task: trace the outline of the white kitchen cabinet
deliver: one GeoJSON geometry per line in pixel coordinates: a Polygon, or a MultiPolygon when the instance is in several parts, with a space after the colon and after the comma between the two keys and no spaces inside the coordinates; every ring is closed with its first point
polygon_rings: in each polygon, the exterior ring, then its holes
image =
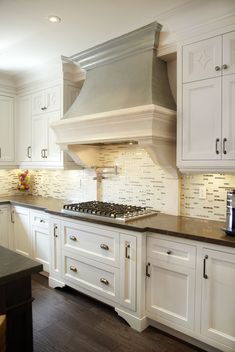
{"type": "Polygon", "coordinates": [[[7,248],[11,247],[10,243],[11,241],[10,237],[11,235],[9,229],[10,231],[10,210],[8,205],[4,205],[0,206],[0,245],[5,247],[7,248]]]}
{"type": "Polygon", "coordinates": [[[30,212],[31,218],[31,224],[32,246],[32,259],[36,260],[42,264],[43,264],[43,269],[45,272],[49,272],[50,258],[50,250],[49,227],[49,220],[47,215],[43,212],[39,212],[32,211],[30,212]]]}
{"type": "Polygon", "coordinates": [[[55,217],[50,217],[50,264],[49,271],[50,275],[49,278],[49,282],[50,286],[54,287],[59,286],[64,286],[63,282],[61,281],[62,279],[62,263],[61,242],[61,220],[55,217]]]}
{"type": "Polygon", "coordinates": [[[195,271],[195,256],[196,250],[194,246],[160,239],[152,237],[147,237],[147,263],[146,268],[147,286],[146,285],[147,292],[147,313],[149,317],[161,323],[171,326],[182,326],[188,329],[194,329],[195,299],[195,282],[196,278],[195,271]]]}
{"type": "Polygon", "coordinates": [[[177,165],[181,171],[204,171],[229,172],[235,170],[235,129],[234,114],[235,84],[235,57],[234,53],[235,31],[184,46],[179,51],[178,73],[179,77],[178,88],[180,91],[178,95],[178,105],[177,132],[178,136],[177,151],[177,165]],[[183,77],[181,82],[181,73],[183,77]]]}
{"type": "Polygon", "coordinates": [[[61,87],[62,86],[59,85],[52,87],[42,90],[32,94],[32,115],[36,115],[43,114],[54,111],[59,110],[60,110],[61,106],[61,87]]]}
{"type": "Polygon", "coordinates": [[[18,97],[17,102],[17,110],[16,131],[17,155],[17,159],[20,164],[25,162],[30,163],[32,159],[32,133],[31,129],[32,125],[31,116],[31,95],[27,95],[18,97]]]}
{"type": "Polygon", "coordinates": [[[126,307],[134,311],[136,310],[136,285],[137,279],[136,281],[137,257],[137,240],[135,236],[124,234],[120,234],[120,301],[121,305],[126,307]]]}
{"type": "Polygon", "coordinates": [[[184,66],[183,75],[183,83],[190,82],[215,77],[221,75],[222,57],[221,58],[222,42],[222,36],[217,36],[215,37],[204,40],[187,45],[183,46],[183,68],[184,66]]]}
{"type": "Polygon", "coordinates": [[[15,144],[14,121],[14,98],[6,96],[0,96],[0,164],[6,164],[13,163],[15,158],[15,144]]]}
{"type": "Polygon", "coordinates": [[[25,207],[15,206],[12,209],[13,213],[14,231],[14,243],[13,247],[16,252],[23,255],[31,258],[32,256],[32,238],[30,224],[30,220],[29,209],[25,207]]]}
{"type": "Polygon", "coordinates": [[[183,85],[183,107],[182,116],[183,120],[182,127],[182,156],[183,160],[217,160],[221,159],[221,82],[220,78],[212,78],[212,79],[193,82],[183,85]]]}
{"type": "Polygon", "coordinates": [[[235,281],[235,255],[225,251],[213,250],[209,248],[204,248],[202,254],[202,261],[204,261],[202,284],[202,296],[201,319],[201,334],[204,336],[225,346],[233,351],[235,350],[235,307],[234,303],[235,281]]]}

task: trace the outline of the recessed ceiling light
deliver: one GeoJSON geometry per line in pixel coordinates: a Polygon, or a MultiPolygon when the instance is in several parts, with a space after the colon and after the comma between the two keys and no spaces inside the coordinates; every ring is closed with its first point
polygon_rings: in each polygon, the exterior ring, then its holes
{"type": "Polygon", "coordinates": [[[57,16],[53,15],[49,16],[48,15],[48,20],[53,23],[57,23],[61,22],[61,18],[57,16]]]}

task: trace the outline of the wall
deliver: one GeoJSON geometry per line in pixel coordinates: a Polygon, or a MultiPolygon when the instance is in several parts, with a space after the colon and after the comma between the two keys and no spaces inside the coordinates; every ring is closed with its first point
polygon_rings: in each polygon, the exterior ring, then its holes
{"type": "MultiPolygon", "coordinates": [[[[100,164],[104,163],[111,166],[115,164],[118,166],[118,175],[111,175],[100,183],[93,179],[96,176],[94,170],[67,171],[35,170],[30,171],[33,183],[32,192],[35,195],[46,196],[76,201],[83,201],[96,199],[98,193],[100,200],[123,203],[150,206],[163,212],[170,213],[167,209],[172,198],[173,193],[176,187],[171,188],[167,173],[158,166],[153,163],[145,151],[137,148],[135,146],[129,147],[117,146],[119,147],[107,147],[103,148],[102,156],[99,161],[100,164]]],[[[228,189],[235,188],[235,175],[202,174],[198,175],[183,175],[179,181],[181,192],[180,198],[181,204],[180,211],[182,215],[187,216],[217,220],[225,220],[226,212],[226,193],[228,189]],[[199,199],[199,191],[200,187],[206,187],[206,199],[199,199]]],[[[0,170],[0,195],[8,195],[16,193],[17,177],[19,170],[0,170]]]]}

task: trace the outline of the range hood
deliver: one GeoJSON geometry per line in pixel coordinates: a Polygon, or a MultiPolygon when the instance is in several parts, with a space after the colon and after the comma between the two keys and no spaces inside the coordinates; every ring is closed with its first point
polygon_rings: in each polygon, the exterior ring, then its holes
{"type": "Polygon", "coordinates": [[[160,23],[155,22],[68,58],[73,62],[80,65],[81,69],[86,70],[86,78],[79,95],[62,120],[55,122],[51,126],[55,133],[57,142],[63,151],[67,151],[74,161],[83,167],[91,167],[96,165],[100,145],[118,143],[136,143],[141,148],[146,149],[153,161],[167,168],[175,168],[176,108],[168,80],[166,62],[158,58],[156,54],[161,27],[160,23]]]}

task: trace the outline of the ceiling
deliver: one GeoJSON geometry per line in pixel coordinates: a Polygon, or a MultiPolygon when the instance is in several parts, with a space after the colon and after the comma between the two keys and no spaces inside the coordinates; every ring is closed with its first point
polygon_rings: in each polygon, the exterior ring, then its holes
{"type": "MultiPolygon", "coordinates": [[[[172,31],[174,24],[174,9],[183,10],[187,12],[187,5],[195,3],[200,4],[220,2],[217,0],[198,0],[196,1],[188,0],[71,0],[0,0],[0,72],[14,75],[25,70],[61,55],[70,56],[95,45],[128,32],[156,20],[172,31]],[[47,19],[49,15],[56,15],[62,18],[61,23],[54,24],[50,23],[47,19]]],[[[221,5],[230,2],[234,2],[234,0],[220,0],[221,5]]],[[[199,20],[195,17],[195,23],[199,20]]],[[[203,17],[203,10],[201,14],[203,17]]]]}

